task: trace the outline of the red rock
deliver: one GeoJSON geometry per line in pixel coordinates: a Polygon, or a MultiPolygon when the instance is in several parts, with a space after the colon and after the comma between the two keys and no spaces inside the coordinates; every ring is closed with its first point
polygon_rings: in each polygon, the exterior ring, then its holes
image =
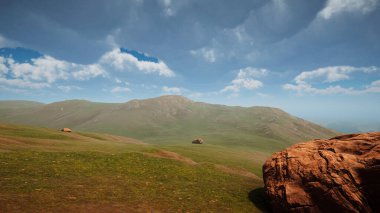
{"type": "Polygon", "coordinates": [[[263,174],[266,194],[274,212],[380,212],[380,132],[374,133],[353,134],[340,136],[326,140],[314,140],[309,142],[296,144],[280,152],[273,154],[265,163],[263,167],[263,174]]]}

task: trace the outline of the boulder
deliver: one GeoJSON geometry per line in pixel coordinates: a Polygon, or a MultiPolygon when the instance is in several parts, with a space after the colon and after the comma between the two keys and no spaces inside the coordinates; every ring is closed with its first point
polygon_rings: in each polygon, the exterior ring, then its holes
{"type": "Polygon", "coordinates": [[[71,132],[73,131],[69,128],[62,128],[61,131],[64,132],[71,132]]]}
{"type": "Polygon", "coordinates": [[[309,142],[296,144],[280,152],[275,153],[267,160],[263,166],[263,175],[265,186],[265,193],[274,212],[380,212],[380,132],[374,133],[353,134],[340,136],[326,140],[314,140],[309,142]]]}
{"type": "Polygon", "coordinates": [[[202,138],[198,138],[194,140],[191,142],[194,144],[203,144],[203,139],[202,138]]]}

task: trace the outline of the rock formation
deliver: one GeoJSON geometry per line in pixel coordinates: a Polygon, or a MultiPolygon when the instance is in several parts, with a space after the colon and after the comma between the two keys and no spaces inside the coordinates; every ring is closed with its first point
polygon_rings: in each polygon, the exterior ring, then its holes
{"type": "Polygon", "coordinates": [[[374,133],[353,134],[340,136],[326,140],[314,140],[309,142],[296,144],[280,152],[273,154],[265,163],[263,167],[263,174],[265,185],[265,190],[271,206],[274,212],[380,212],[380,132],[374,133]]]}
{"type": "Polygon", "coordinates": [[[198,138],[194,140],[191,142],[194,144],[203,144],[203,142],[204,142],[202,138],[198,138]]]}

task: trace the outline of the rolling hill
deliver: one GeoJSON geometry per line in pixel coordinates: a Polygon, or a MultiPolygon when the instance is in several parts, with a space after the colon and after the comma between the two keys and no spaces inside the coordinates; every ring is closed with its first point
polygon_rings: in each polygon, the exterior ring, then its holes
{"type": "Polygon", "coordinates": [[[265,202],[263,197],[262,164],[270,154],[294,143],[312,138],[325,138],[336,135],[335,132],[288,114],[280,109],[265,107],[234,107],[196,102],[180,96],[164,96],[156,98],[143,100],[133,100],[126,103],[98,103],[81,100],[72,100],[48,104],[26,101],[0,101],[0,133],[0,209],[12,212],[24,212],[32,209],[37,212],[56,211],[87,212],[122,211],[133,212],[162,211],[256,212],[265,211],[265,202]],[[191,144],[191,140],[201,136],[207,143],[200,145],[191,144]],[[64,133],[56,130],[66,126],[74,130],[72,133],[64,133]]]}
{"type": "Polygon", "coordinates": [[[107,133],[135,138],[152,144],[180,144],[189,143],[193,138],[202,137],[208,143],[216,145],[229,145],[275,150],[282,148],[296,142],[308,140],[314,138],[326,138],[336,135],[335,132],[299,118],[290,115],[280,109],[265,107],[236,107],[195,102],[184,97],[180,96],[169,95],[156,98],[141,100],[133,100],[126,103],[98,103],[81,100],[71,100],[46,104],[18,101],[0,101],[0,122],[30,125],[53,128],[68,127],[77,131],[86,131],[107,133]]]}
{"type": "Polygon", "coordinates": [[[51,129],[16,125],[0,124],[0,208],[2,212],[180,212],[184,211],[191,212],[259,212],[263,205],[262,199],[255,189],[262,187],[262,180],[253,171],[236,161],[238,155],[247,160],[247,152],[226,152],[222,154],[225,159],[221,162],[220,153],[221,149],[213,149],[212,145],[197,147],[203,158],[198,155],[189,155],[185,156],[155,145],[146,144],[138,140],[115,135],[81,132],[66,133],[51,129]],[[249,196],[254,197],[250,201],[249,196]]]}

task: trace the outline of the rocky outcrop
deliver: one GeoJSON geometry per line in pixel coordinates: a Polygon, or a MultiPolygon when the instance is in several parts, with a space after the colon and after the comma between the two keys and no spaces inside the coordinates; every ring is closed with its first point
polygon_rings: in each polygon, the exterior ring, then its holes
{"type": "Polygon", "coordinates": [[[274,212],[380,212],[380,132],[376,133],[369,133],[345,135],[325,140],[315,140],[308,142],[294,145],[280,152],[273,154],[265,163],[263,167],[263,174],[265,185],[265,191],[274,212]]]}
{"type": "Polygon", "coordinates": [[[194,140],[191,142],[194,144],[203,144],[204,140],[202,138],[198,138],[194,140]]]}

